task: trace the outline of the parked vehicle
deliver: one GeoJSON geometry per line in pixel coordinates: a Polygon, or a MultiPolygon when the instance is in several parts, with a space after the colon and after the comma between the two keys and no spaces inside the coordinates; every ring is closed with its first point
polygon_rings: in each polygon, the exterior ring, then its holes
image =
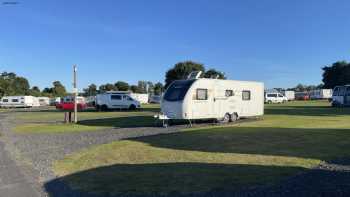
{"type": "MultiPolygon", "coordinates": [[[[69,111],[73,111],[74,109],[74,96],[67,96],[63,98],[60,103],[56,104],[56,108],[62,110],[69,111]]],[[[87,106],[84,97],[77,96],[77,106],[78,110],[83,110],[87,108],[87,106]]]]}
{"type": "Polygon", "coordinates": [[[61,102],[61,98],[60,97],[56,97],[54,98],[50,98],[50,106],[55,106],[61,102]]]}
{"type": "Polygon", "coordinates": [[[40,106],[49,106],[50,104],[50,98],[46,97],[37,97],[37,98],[39,102],[40,106]]]}
{"type": "Polygon", "coordinates": [[[266,93],[265,96],[265,103],[270,103],[268,104],[277,103],[284,103],[288,101],[287,96],[286,98],[283,94],[279,93],[266,93]]]}
{"type": "Polygon", "coordinates": [[[0,106],[3,108],[17,108],[24,107],[22,108],[36,107],[40,106],[39,102],[37,98],[32,96],[6,96],[1,99],[0,106]]]}
{"type": "Polygon", "coordinates": [[[176,80],[168,87],[161,101],[161,114],[157,117],[162,120],[177,119],[193,120],[194,119],[215,119],[222,122],[236,121],[238,118],[243,117],[260,116],[264,114],[264,84],[259,82],[242,81],[198,78],[202,72],[194,72],[189,75],[188,80],[176,80]]]}
{"type": "Polygon", "coordinates": [[[332,106],[350,106],[350,85],[346,85],[344,86],[336,86],[333,91],[332,100],[332,106]]]}
{"type": "Polygon", "coordinates": [[[324,99],[328,99],[332,98],[332,89],[319,89],[315,90],[311,90],[310,93],[309,91],[310,99],[315,100],[324,99]]]}
{"type": "Polygon", "coordinates": [[[140,102],[135,99],[131,97],[129,92],[114,91],[110,91],[102,94],[98,94],[96,97],[96,109],[99,110],[106,111],[104,110],[115,109],[127,109],[134,110],[140,108],[141,106],[140,102]]]}
{"type": "Polygon", "coordinates": [[[85,101],[86,99],[86,102],[87,106],[91,107],[95,107],[96,105],[96,96],[90,96],[86,97],[85,101]]]}
{"type": "Polygon", "coordinates": [[[295,91],[287,90],[283,92],[284,96],[286,97],[288,101],[292,101],[295,100],[295,91]]]}
{"type": "Polygon", "coordinates": [[[129,93],[129,96],[133,98],[135,100],[141,103],[142,104],[147,104],[149,101],[149,96],[148,94],[134,93],[129,93]]]}
{"type": "Polygon", "coordinates": [[[157,95],[154,95],[150,97],[149,103],[152,103],[159,104],[161,100],[161,96],[157,95]]]}
{"type": "Polygon", "coordinates": [[[304,100],[302,101],[310,100],[310,97],[308,93],[306,92],[296,92],[295,95],[295,99],[298,100],[304,100]]]}

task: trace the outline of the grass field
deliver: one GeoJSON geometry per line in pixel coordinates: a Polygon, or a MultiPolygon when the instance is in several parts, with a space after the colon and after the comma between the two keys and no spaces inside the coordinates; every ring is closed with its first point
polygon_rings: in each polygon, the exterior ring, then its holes
{"type": "Polygon", "coordinates": [[[61,133],[74,132],[95,131],[104,129],[109,128],[132,127],[143,126],[151,126],[154,124],[154,120],[153,115],[159,112],[159,105],[153,105],[144,105],[142,110],[136,111],[119,111],[101,112],[97,112],[93,110],[81,112],[79,112],[79,123],[75,125],[73,124],[64,124],[63,121],[64,117],[64,113],[55,109],[50,110],[36,111],[20,112],[16,113],[16,118],[22,123],[17,125],[14,130],[19,133],[61,133]]]}
{"type": "Polygon", "coordinates": [[[262,121],[239,123],[241,124],[188,129],[181,133],[148,137],[119,141],[94,147],[68,156],[63,160],[54,163],[54,171],[73,188],[93,193],[124,194],[134,193],[139,194],[152,193],[167,194],[173,192],[187,193],[198,192],[204,192],[217,189],[237,189],[250,186],[271,184],[314,167],[323,161],[329,161],[337,158],[350,157],[350,109],[331,108],[327,102],[317,101],[313,102],[295,102],[278,105],[266,105],[266,114],[262,121]]]}

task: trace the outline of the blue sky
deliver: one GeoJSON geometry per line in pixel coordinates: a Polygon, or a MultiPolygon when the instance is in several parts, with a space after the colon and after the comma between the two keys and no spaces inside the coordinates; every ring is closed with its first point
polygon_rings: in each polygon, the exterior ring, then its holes
{"type": "Polygon", "coordinates": [[[125,1],[109,0],[94,1],[76,0],[15,0],[20,3],[16,5],[0,5],[0,71],[11,71],[28,78],[31,84],[43,88],[51,85],[52,81],[60,79],[70,90],[72,77],[71,70],[72,64],[78,64],[80,90],[91,83],[99,84],[121,80],[136,84],[137,80],[164,81],[164,73],[178,61],[191,60],[203,63],[209,68],[215,68],[225,72],[230,79],[263,81],[267,87],[291,87],[298,83],[317,84],[321,82],[321,67],[339,60],[348,60],[350,53],[350,20],[349,15],[350,1],[342,0],[295,0],[291,1],[271,0],[234,0],[186,0],[131,0],[125,1]]]}

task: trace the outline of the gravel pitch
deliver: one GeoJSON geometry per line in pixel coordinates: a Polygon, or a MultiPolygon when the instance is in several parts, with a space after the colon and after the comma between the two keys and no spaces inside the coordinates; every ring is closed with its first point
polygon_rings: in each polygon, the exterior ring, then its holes
{"type": "MultiPolygon", "coordinates": [[[[108,143],[117,140],[145,136],[178,132],[184,127],[179,126],[166,129],[162,128],[145,127],[132,129],[112,129],[101,132],[89,132],[50,134],[18,134],[11,132],[11,126],[17,124],[11,113],[0,113],[0,118],[2,129],[1,133],[3,138],[6,143],[6,148],[18,162],[31,164],[32,170],[25,169],[34,179],[39,181],[43,186],[43,190],[49,192],[51,197],[108,197],[108,195],[96,196],[72,190],[57,177],[56,178],[51,169],[52,162],[56,160],[63,159],[66,155],[94,145],[108,143]]],[[[238,196],[242,197],[279,196],[296,196],[300,197],[319,196],[350,196],[350,158],[337,160],[329,163],[324,163],[314,169],[290,178],[276,185],[267,187],[258,187],[236,191],[224,191],[218,190],[206,193],[199,194],[183,195],[175,193],[168,196],[181,197],[190,197],[203,196],[207,197],[220,196],[238,196]]]]}

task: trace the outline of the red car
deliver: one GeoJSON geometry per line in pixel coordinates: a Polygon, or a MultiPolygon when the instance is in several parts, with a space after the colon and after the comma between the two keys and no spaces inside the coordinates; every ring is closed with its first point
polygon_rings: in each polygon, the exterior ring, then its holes
{"type": "Polygon", "coordinates": [[[307,101],[305,100],[310,100],[310,97],[308,93],[306,92],[298,92],[296,93],[295,94],[295,99],[298,100],[302,100],[307,101]]]}
{"type": "MultiPolygon", "coordinates": [[[[68,111],[73,111],[74,109],[74,97],[72,96],[67,96],[62,99],[61,102],[56,104],[56,109],[58,109],[68,111]]],[[[84,97],[77,97],[77,104],[78,110],[85,110],[87,107],[87,103],[86,105],[84,97]]]]}

